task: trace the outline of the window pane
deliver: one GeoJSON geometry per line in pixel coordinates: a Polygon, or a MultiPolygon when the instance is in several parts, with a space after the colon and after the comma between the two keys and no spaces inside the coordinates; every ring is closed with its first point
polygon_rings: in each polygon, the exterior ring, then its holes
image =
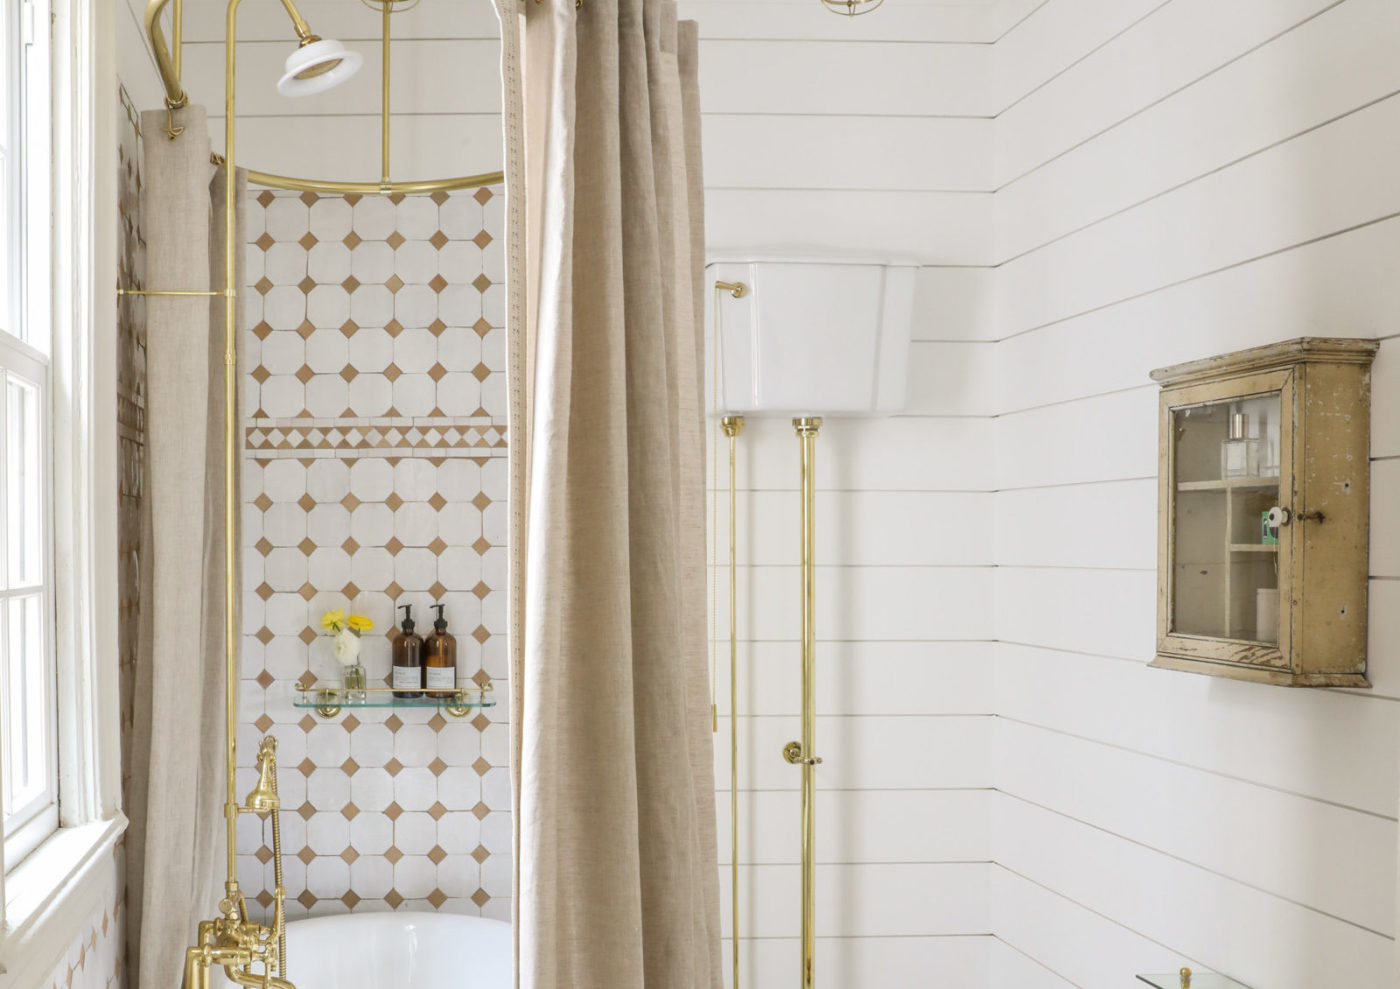
{"type": "Polygon", "coordinates": [[[43,545],[42,454],[41,404],[38,387],[11,374],[6,378],[5,443],[5,484],[6,546],[8,587],[35,586],[44,580],[42,552],[43,545]]]}
{"type": "MultiPolygon", "coordinates": [[[[9,177],[8,160],[3,147],[0,147],[0,329],[19,337],[18,328],[14,325],[15,315],[12,303],[12,273],[10,269],[10,243],[15,225],[12,215],[13,211],[8,182],[9,177]]],[[[0,141],[3,141],[3,132],[0,132],[0,141]]],[[[0,105],[5,101],[0,98],[0,105]]]]}
{"type": "Polygon", "coordinates": [[[47,804],[50,776],[50,728],[48,723],[49,695],[44,647],[42,595],[37,593],[4,601],[3,634],[6,713],[3,741],[5,757],[4,814],[7,824],[12,814],[47,804]]]}

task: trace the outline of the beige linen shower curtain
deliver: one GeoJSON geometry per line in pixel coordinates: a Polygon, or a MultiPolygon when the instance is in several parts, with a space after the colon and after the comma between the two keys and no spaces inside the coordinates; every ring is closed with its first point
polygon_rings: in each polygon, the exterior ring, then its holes
{"type": "MultiPolygon", "coordinates": [[[[224,385],[224,298],[147,296],[146,301],[146,403],[140,610],[127,809],[131,823],[127,841],[128,962],[136,989],[176,989],[182,981],[185,948],[194,942],[197,921],[215,915],[224,873],[224,385]]],[[[204,107],[190,106],[174,111],[174,124],[185,129],[175,141],[165,138],[166,110],[142,113],[146,167],[141,206],[147,235],[146,289],[221,290],[225,282],[224,176],[210,165],[210,144],[204,107]]],[[[244,182],[240,179],[237,216],[241,219],[244,182]]],[[[241,225],[234,243],[244,243],[241,225]]]]}
{"type": "Polygon", "coordinates": [[[716,989],[721,981],[710,701],[707,684],[701,311],[702,211],[694,24],[677,24],[675,0],[498,0],[503,23],[512,255],[512,684],[517,843],[517,929],[520,985],[526,989],[716,989]]]}

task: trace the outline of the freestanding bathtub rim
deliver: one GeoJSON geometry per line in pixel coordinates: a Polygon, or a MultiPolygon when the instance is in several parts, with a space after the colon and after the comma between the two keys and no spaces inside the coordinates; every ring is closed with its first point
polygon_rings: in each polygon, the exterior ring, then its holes
{"type": "MultiPolygon", "coordinates": [[[[299,989],[510,989],[514,985],[512,928],[507,922],[475,916],[415,911],[363,911],[290,921],[287,926],[287,978],[299,989]]],[[[214,970],[212,982],[214,986],[229,985],[221,970],[214,970]]]]}

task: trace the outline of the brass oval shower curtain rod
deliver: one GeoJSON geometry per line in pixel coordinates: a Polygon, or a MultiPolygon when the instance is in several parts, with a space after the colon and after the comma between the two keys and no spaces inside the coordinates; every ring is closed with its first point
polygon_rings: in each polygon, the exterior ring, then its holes
{"type": "MultiPolygon", "coordinates": [[[[505,180],[502,171],[455,177],[399,182],[390,180],[390,18],[397,0],[369,0],[382,11],[381,176],[378,182],[352,182],[312,179],[247,170],[249,183],[272,188],[342,195],[421,194],[498,184],[505,180]]],[[[144,24],[166,93],[165,103],[171,111],[187,105],[190,99],[182,84],[182,57],[183,0],[148,0],[144,24]],[[171,30],[174,50],[167,43],[159,20],[168,5],[172,8],[171,30]]],[[[282,0],[299,40],[298,54],[303,56],[299,70],[294,71],[289,59],[289,72],[278,88],[290,96],[296,92],[295,86],[308,93],[320,91],[317,80],[330,77],[343,67],[345,77],[357,69],[360,56],[343,48],[337,41],[323,40],[312,32],[292,0],[282,0]]],[[[172,125],[167,132],[173,141],[180,131],[172,125]]]]}

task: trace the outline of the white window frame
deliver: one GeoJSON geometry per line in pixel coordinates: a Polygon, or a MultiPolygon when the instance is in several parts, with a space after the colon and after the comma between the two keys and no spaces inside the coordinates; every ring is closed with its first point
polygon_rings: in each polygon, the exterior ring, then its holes
{"type": "MultiPolygon", "coordinates": [[[[6,156],[3,192],[14,223],[6,224],[7,260],[5,272],[7,311],[0,314],[0,380],[14,377],[37,391],[39,445],[42,451],[39,492],[40,568],[24,588],[0,591],[0,606],[8,598],[39,593],[41,656],[26,663],[24,686],[39,697],[47,780],[39,794],[14,810],[15,820],[7,821],[3,844],[3,860],[16,864],[58,828],[56,676],[54,666],[54,624],[52,494],[52,394],[49,355],[49,315],[52,305],[48,208],[33,209],[34,202],[49,203],[52,199],[48,171],[49,85],[32,86],[30,75],[47,76],[49,60],[47,36],[38,32],[37,23],[48,3],[29,0],[17,5],[5,4],[6,74],[8,132],[4,136],[6,156]]],[[[0,456],[8,452],[8,397],[0,400],[0,456]]],[[[18,684],[9,683],[8,668],[0,668],[5,704],[13,711],[18,684]]],[[[7,512],[14,507],[0,498],[0,531],[8,532],[7,512]]],[[[0,612],[0,637],[8,631],[8,615],[0,612]]]]}
{"type": "Polygon", "coordinates": [[[54,650],[57,678],[59,828],[15,866],[0,860],[0,966],[6,986],[37,985],[115,892],[116,872],[112,851],[126,824],[120,808],[119,691],[117,620],[117,569],[118,445],[116,433],[116,310],[118,201],[116,40],[125,25],[117,18],[122,5],[88,0],[51,0],[50,32],[52,119],[52,301],[49,375],[53,449],[51,516],[54,521],[54,650]]]}

